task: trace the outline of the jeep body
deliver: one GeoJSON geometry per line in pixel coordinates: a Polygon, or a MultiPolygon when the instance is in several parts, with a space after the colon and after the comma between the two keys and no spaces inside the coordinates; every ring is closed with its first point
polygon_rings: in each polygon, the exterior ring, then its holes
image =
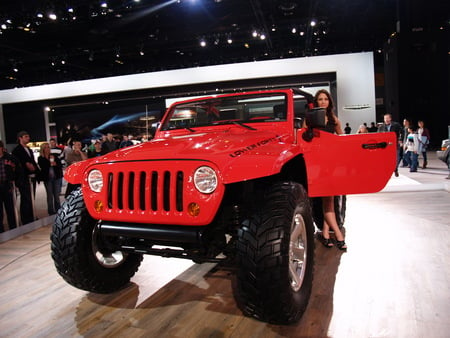
{"type": "Polygon", "coordinates": [[[324,110],[308,110],[304,92],[293,89],[281,89],[219,95],[178,102],[169,107],[151,141],[115,151],[100,157],[73,164],[66,171],[66,181],[82,186],[70,195],[58,212],[52,234],[52,255],[58,271],[71,285],[94,292],[111,292],[127,284],[138,268],[144,254],[186,258],[198,263],[228,261],[236,267],[238,284],[237,301],[245,313],[267,322],[288,323],[297,321],[306,308],[313,279],[314,228],[310,202],[311,197],[375,192],[381,190],[390,178],[395,166],[396,143],[394,133],[377,133],[353,135],[335,135],[321,130],[325,123],[324,110]]]}

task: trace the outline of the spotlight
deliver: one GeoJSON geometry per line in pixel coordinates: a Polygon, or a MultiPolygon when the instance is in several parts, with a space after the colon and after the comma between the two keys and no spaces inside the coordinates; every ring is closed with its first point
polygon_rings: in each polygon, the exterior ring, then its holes
{"type": "Polygon", "coordinates": [[[206,47],[206,41],[203,39],[201,39],[200,42],[200,46],[202,47],[206,47]]]}
{"type": "Polygon", "coordinates": [[[58,18],[57,17],[56,14],[52,13],[51,12],[48,16],[48,18],[54,21],[58,18]]]}
{"type": "Polygon", "coordinates": [[[317,23],[315,19],[312,19],[310,23],[311,28],[312,27],[316,26],[317,23]]]}
{"type": "Polygon", "coordinates": [[[265,40],[266,39],[266,35],[263,33],[261,33],[260,38],[261,40],[265,40]]]}
{"type": "Polygon", "coordinates": [[[291,30],[291,31],[294,35],[297,31],[297,30],[294,26],[291,30]]]}

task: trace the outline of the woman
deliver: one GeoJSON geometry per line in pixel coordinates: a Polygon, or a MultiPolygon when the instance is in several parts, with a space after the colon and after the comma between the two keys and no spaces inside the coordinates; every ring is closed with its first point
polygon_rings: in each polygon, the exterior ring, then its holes
{"type": "MultiPolygon", "coordinates": [[[[334,196],[326,196],[322,198],[322,204],[324,219],[322,232],[319,236],[319,239],[325,247],[330,248],[334,246],[334,244],[330,237],[330,228],[334,231],[336,238],[336,247],[341,250],[346,250],[347,248],[344,237],[337,224],[334,206],[334,196]]],[[[343,133],[340,121],[334,113],[333,108],[334,108],[331,96],[326,90],[322,89],[315,94],[314,101],[315,107],[326,108],[326,126],[324,131],[341,135],[343,133]]]]}
{"type": "Polygon", "coordinates": [[[430,139],[430,134],[428,129],[424,126],[424,122],[420,119],[418,122],[418,131],[420,147],[420,152],[422,153],[423,159],[423,164],[422,168],[426,170],[427,164],[427,149],[430,139]]]}
{"type": "Polygon", "coordinates": [[[61,161],[56,155],[51,153],[49,143],[42,143],[40,147],[40,155],[38,158],[38,164],[40,168],[40,173],[37,181],[42,181],[44,184],[47,196],[47,202],[48,214],[51,215],[55,214],[60,207],[60,198],[59,198],[61,191],[63,174],[61,161]]]}

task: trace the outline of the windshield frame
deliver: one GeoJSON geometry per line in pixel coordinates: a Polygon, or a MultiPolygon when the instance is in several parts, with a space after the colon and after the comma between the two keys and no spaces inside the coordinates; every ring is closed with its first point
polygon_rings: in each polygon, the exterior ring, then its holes
{"type": "Polygon", "coordinates": [[[169,109],[161,125],[160,130],[163,131],[186,129],[192,132],[198,128],[222,125],[244,125],[265,122],[286,122],[288,118],[287,103],[288,105],[288,96],[286,92],[273,91],[269,92],[262,92],[233,95],[228,95],[212,96],[174,103],[169,109]]]}

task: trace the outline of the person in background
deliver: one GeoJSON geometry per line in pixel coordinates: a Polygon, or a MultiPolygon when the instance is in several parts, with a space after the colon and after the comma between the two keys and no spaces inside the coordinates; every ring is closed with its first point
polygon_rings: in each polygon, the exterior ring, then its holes
{"type": "Polygon", "coordinates": [[[102,148],[102,144],[100,140],[95,140],[94,145],[94,149],[88,151],[88,158],[91,158],[101,156],[105,154],[105,153],[102,148]]]}
{"type": "Polygon", "coordinates": [[[16,184],[20,192],[20,212],[22,224],[26,224],[34,221],[34,210],[33,205],[36,186],[36,175],[38,172],[38,167],[36,161],[35,161],[33,152],[27,145],[30,141],[30,136],[28,132],[24,131],[20,131],[17,135],[18,145],[13,149],[12,153],[17,159],[20,165],[16,169],[16,184]]]}
{"type": "Polygon", "coordinates": [[[63,172],[61,162],[59,158],[56,154],[52,154],[49,143],[42,143],[40,147],[40,155],[38,158],[38,164],[40,168],[40,173],[38,177],[38,181],[42,181],[46,190],[48,215],[54,215],[60,207],[60,199],[59,197],[61,192],[63,172]]]}
{"type": "MultiPolygon", "coordinates": [[[[81,141],[75,140],[74,140],[72,145],[72,149],[71,151],[67,153],[66,160],[68,166],[69,166],[74,163],[87,159],[87,154],[83,151],[82,150],[82,145],[81,141]]],[[[80,185],[76,184],[76,185],[69,183],[67,183],[67,189],[66,187],[65,197],[67,198],[70,193],[78,188],[80,185]]]]}
{"type": "Polygon", "coordinates": [[[5,147],[3,141],[0,140],[0,233],[5,231],[3,224],[3,208],[5,209],[8,223],[9,230],[16,228],[17,224],[15,215],[14,198],[13,192],[14,186],[13,181],[14,183],[15,171],[16,167],[15,158],[7,152],[5,147]]]}
{"type": "Polygon", "coordinates": [[[417,172],[418,164],[418,157],[420,145],[419,144],[419,136],[414,127],[410,126],[408,129],[408,133],[404,147],[405,147],[405,155],[408,160],[408,161],[410,168],[410,172],[417,172]]]}
{"type": "Polygon", "coordinates": [[[377,132],[378,129],[375,123],[376,122],[371,122],[371,124],[369,128],[368,126],[368,131],[372,133],[373,132],[377,132]]]}
{"type": "Polygon", "coordinates": [[[407,139],[408,133],[408,129],[411,124],[410,120],[406,117],[403,121],[403,126],[400,133],[399,137],[400,143],[399,156],[401,156],[401,160],[398,160],[402,162],[402,167],[408,167],[409,165],[409,161],[407,157],[405,156],[404,152],[405,146],[407,139]]]}
{"type": "MultiPolygon", "coordinates": [[[[329,248],[334,246],[334,244],[330,237],[330,229],[335,232],[336,240],[336,247],[341,250],[346,250],[347,246],[343,235],[336,220],[336,215],[334,207],[334,196],[324,196],[322,199],[322,204],[324,219],[322,233],[318,235],[318,238],[325,247],[329,248]]],[[[333,109],[334,105],[330,93],[322,88],[314,95],[314,106],[326,109],[326,126],[324,131],[340,135],[343,134],[341,123],[337,116],[334,113],[333,109]]]]}
{"type": "Polygon", "coordinates": [[[64,167],[64,157],[63,148],[59,146],[58,145],[55,138],[50,138],[49,142],[51,154],[53,154],[59,158],[61,162],[61,163],[64,167]]]}
{"type": "Polygon", "coordinates": [[[357,131],[357,134],[366,133],[368,133],[369,132],[367,127],[364,125],[360,125],[357,131]]]}
{"type": "Polygon", "coordinates": [[[425,127],[423,120],[418,120],[418,132],[420,147],[419,152],[422,154],[423,158],[423,162],[422,169],[425,169],[427,166],[427,148],[429,144],[430,140],[430,134],[429,130],[425,127]]]}
{"type": "Polygon", "coordinates": [[[107,133],[106,135],[106,139],[104,140],[102,144],[102,148],[105,154],[109,152],[113,151],[117,149],[117,142],[114,140],[113,135],[112,133],[107,133]]]}
{"type": "Polygon", "coordinates": [[[120,148],[122,148],[127,147],[133,145],[133,143],[129,137],[128,135],[123,135],[123,138],[121,142],[120,143],[119,149],[120,148]]]}
{"type": "Polygon", "coordinates": [[[351,132],[351,126],[350,128],[349,123],[346,123],[346,125],[344,129],[345,134],[350,134],[351,132]]]}
{"type": "Polygon", "coordinates": [[[388,114],[384,114],[384,123],[378,128],[378,132],[395,132],[397,137],[397,156],[395,168],[394,173],[397,178],[399,175],[398,171],[398,167],[399,163],[402,158],[403,150],[401,144],[402,144],[401,133],[401,126],[398,122],[392,121],[392,115],[387,113],[388,114]]]}

